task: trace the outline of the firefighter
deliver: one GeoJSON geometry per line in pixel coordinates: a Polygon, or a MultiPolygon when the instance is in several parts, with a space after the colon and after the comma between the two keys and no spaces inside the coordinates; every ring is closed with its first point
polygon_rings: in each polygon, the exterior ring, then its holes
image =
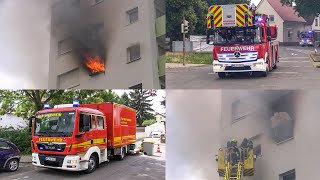
{"type": "Polygon", "coordinates": [[[232,139],[231,143],[231,147],[229,152],[230,154],[230,158],[232,166],[236,164],[240,161],[240,152],[237,146],[237,141],[236,139],[232,139]]]}

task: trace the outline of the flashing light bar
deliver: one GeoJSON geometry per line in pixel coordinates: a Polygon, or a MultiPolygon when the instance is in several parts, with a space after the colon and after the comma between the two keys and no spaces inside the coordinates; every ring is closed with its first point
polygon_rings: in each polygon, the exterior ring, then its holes
{"type": "Polygon", "coordinates": [[[79,101],[78,100],[74,100],[73,103],[73,107],[79,107],[80,105],[79,101]]]}
{"type": "Polygon", "coordinates": [[[50,104],[44,104],[44,109],[50,109],[50,104]]]}

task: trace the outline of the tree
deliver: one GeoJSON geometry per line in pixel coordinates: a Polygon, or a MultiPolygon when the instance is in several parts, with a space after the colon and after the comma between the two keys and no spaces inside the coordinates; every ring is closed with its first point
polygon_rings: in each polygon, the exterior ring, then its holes
{"type": "Polygon", "coordinates": [[[294,8],[299,14],[299,16],[305,17],[312,16],[316,16],[320,15],[320,4],[318,1],[314,0],[281,0],[282,3],[290,6],[294,6],[294,8]]]}
{"type": "Polygon", "coordinates": [[[142,126],[149,126],[156,123],[157,121],[155,119],[151,119],[149,120],[145,120],[142,124],[142,126]]]}
{"type": "Polygon", "coordinates": [[[189,27],[190,33],[196,32],[199,31],[199,28],[196,28],[199,24],[203,26],[203,25],[205,21],[207,4],[205,0],[167,0],[167,4],[166,8],[167,14],[167,33],[171,40],[182,40],[181,30],[182,18],[184,16],[185,16],[187,21],[189,21],[189,27]]]}
{"type": "Polygon", "coordinates": [[[121,97],[121,104],[128,106],[130,106],[130,100],[129,95],[125,92],[121,97]]]}
{"type": "Polygon", "coordinates": [[[137,116],[136,114],[137,120],[137,125],[142,125],[143,121],[150,119],[154,119],[154,117],[152,113],[154,113],[154,110],[150,107],[152,107],[152,97],[156,96],[156,90],[147,90],[137,89],[129,93],[130,99],[130,105],[133,109],[137,110],[137,116]]]}
{"type": "Polygon", "coordinates": [[[85,104],[94,103],[109,102],[122,103],[123,99],[110,90],[22,90],[16,91],[4,90],[0,90],[0,114],[2,115],[6,113],[13,113],[18,116],[25,118],[29,117],[39,110],[43,109],[44,104],[48,103],[53,106],[59,104],[70,104],[76,99],[80,101],[80,103],[85,104]]]}
{"type": "Polygon", "coordinates": [[[190,33],[188,34],[195,34],[204,35],[206,32],[206,22],[207,24],[206,18],[208,11],[209,6],[214,5],[235,4],[239,4],[243,3],[246,4],[250,4],[252,0],[186,0],[167,0],[167,34],[173,41],[178,40],[182,40],[181,28],[182,18],[184,16],[186,16],[186,20],[189,21],[189,25],[190,33]]]}

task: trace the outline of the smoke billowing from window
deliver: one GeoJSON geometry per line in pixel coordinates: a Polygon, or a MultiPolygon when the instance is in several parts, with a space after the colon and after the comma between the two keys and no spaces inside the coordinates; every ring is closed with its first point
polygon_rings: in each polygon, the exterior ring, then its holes
{"type": "Polygon", "coordinates": [[[0,88],[48,88],[48,65],[49,59],[50,29],[50,11],[49,6],[52,1],[46,0],[0,0],[0,22],[1,26],[0,33],[0,52],[1,56],[0,65],[0,79],[1,81],[0,88]]]}

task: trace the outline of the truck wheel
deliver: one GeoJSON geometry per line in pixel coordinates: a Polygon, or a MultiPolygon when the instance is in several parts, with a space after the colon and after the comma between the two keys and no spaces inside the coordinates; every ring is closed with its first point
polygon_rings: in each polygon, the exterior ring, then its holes
{"type": "Polygon", "coordinates": [[[5,170],[11,172],[17,171],[17,170],[19,166],[19,160],[17,159],[12,159],[8,161],[6,165],[5,170]]]}
{"type": "Polygon", "coordinates": [[[88,173],[92,173],[94,170],[95,172],[95,170],[97,166],[97,161],[96,157],[92,154],[89,159],[88,164],[88,169],[84,172],[88,173]]]}
{"type": "Polygon", "coordinates": [[[225,78],[226,77],[226,73],[222,72],[219,72],[218,74],[219,78],[225,78]]]}
{"type": "Polygon", "coordinates": [[[262,73],[261,71],[261,76],[263,77],[267,77],[268,72],[267,71],[263,71],[262,73]]]}

